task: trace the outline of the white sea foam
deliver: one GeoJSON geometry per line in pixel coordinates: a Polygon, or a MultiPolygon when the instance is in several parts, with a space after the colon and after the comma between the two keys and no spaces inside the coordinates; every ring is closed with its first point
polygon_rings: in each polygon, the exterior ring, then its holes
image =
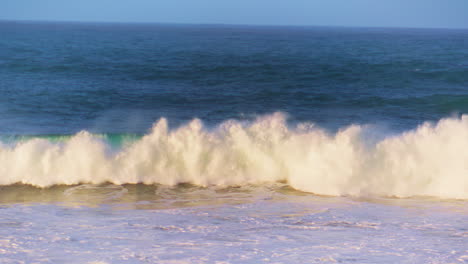
{"type": "Polygon", "coordinates": [[[46,139],[35,138],[12,145],[6,144],[0,145],[0,185],[20,183],[43,187],[60,184],[96,183],[109,182],[116,184],[135,183],[174,185],[181,183],[189,183],[202,186],[228,186],[269,183],[283,181],[296,189],[323,195],[341,195],[364,196],[369,195],[407,197],[412,196],[433,196],[443,198],[468,199],[468,116],[444,119],[435,124],[425,123],[416,129],[396,135],[383,137],[368,137],[377,134],[370,126],[352,125],[333,134],[309,124],[303,124],[293,128],[287,127],[284,114],[276,113],[259,119],[249,124],[233,121],[227,121],[214,129],[205,129],[199,119],[175,130],[169,130],[166,119],[159,120],[147,135],[117,151],[111,151],[109,146],[102,138],[83,131],[63,142],[52,142],[46,139]]]}

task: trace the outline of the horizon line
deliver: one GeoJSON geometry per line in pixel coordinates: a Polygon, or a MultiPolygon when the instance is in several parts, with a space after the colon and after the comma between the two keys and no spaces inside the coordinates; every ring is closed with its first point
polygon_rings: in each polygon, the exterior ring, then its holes
{"type": "Polygon", "coordinates": [[[336,28],[350,28],[373,29],[418,29],[453,30],[468,30],[468,27],[429,27],[407,26],[385,26],[341,25],[334,25],[314,24],[316,25],[308,24],[260,24],[238,23],[199,23],[177,22],[138,21],[114,21],[70,20],[63,20],[27,19],[6,19],[0,18],[0,22],[39,23],[59,23],[94,24],[135,24],[146,25],[150,24],[155,25],[184,25],[188,26],[192,25],[197,26],[240,26],[263,27],[313,27],[336,28]]]}

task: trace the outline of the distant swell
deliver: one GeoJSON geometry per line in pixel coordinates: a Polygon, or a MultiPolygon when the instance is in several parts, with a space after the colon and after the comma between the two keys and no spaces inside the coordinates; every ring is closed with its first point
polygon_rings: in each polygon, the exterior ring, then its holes
{"type": "Polygon", "coordinates": [[[444,119],[435,124],[425,123],[416,129],[397,135],[387,135],[380,133],[371,126],[351,126],[332,134],[310,124],[303,124],[293,128],[287,126],[284,115],[277,113],[259,119],[251,123],[227,121],[214,129],[205,129],[199,119],[175,130],[169,130],[165,119],[158,120],[150,133],[140,138],[135,138],[117,150],[103,137],[85,132],[58,141],[45,138],[32,138],[14,142],[4,142],[0,144],[0,185],[20,183],[43,187],[61,184],[97,183],[110,182],[115,184],[136,183],[174,185],[181,183],[188,183],[201,186],[225,186],[258,185],[277,182],[285,182],[296,189],[321,195],[382,196],[407,197],[416,196],[429,196],[452,199],[468,199],[468,115],[458,118],[444,119]]]}

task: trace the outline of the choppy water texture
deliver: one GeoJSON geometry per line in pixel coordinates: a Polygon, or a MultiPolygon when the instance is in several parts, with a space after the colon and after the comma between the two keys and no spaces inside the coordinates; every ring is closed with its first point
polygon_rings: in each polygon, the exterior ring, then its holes
{"type": "Polygon", "coordinates": [[[156,120],[164,116],[174,125],[185,123],[197,117],[210,124],[217,124],[231,118],[250,119],[259,114],[268,114],[279,111],[288,113],[293,121],[312,122],[328,128],[338,128],[352,124],[384,123],[395,129],[406,129],[418,125],[424,121],[435,121],[455,113],[467,112],[468,48],[467,30],[391,29],[310,28],[290,27],[151,25],[16,23],[2,22],[0,26],[2,36],[0,40],[0,107],[1,132],[7,134],[70,134],[85,129],[94,132],[146,132],[156,120]]]}
{"type": "Polygon", "coordinates": [[[0,256],[0,262],[6,263],[305,263],[468,263],[467,207],[468,181],[468,30],[391,29],[117,24],[0,22],[0,256]]]}

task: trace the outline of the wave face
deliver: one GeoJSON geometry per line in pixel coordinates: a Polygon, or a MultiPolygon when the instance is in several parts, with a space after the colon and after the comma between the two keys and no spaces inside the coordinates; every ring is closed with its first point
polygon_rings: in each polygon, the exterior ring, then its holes
{"type": "Polygon", "coordinates": [[[330,133],[311,124],[301,124],[293,128],[287,127],[285,115],[277,113],[257,119],[250,123],[227,121],[212,130],[204,128],[201,121],[196,119],[175,130],[169,130],[166,118],[155,123],[150,133],[140,138],[135,138],[117,149],[111,147],[104,137],[84,131],[59,141],[45,138],[35,138],[0,144],[0,185],[20,183],[42,187],[88,183],[97,184],[107,182],[118,184],[133,184],[137,183],[171,185],[186,183],[202,186],[224,187],[229,186],[256,185],[278,182],[285,182],[295,189],[322,195],[381,196],[407,197],[414,196],[433,196],[443,198],[468,199],[468,117],[442,119],[437,124],[425,123],[416,129],[396,135],[386,135],[371,126],[349,126],[335,133],[330,133]]]}

